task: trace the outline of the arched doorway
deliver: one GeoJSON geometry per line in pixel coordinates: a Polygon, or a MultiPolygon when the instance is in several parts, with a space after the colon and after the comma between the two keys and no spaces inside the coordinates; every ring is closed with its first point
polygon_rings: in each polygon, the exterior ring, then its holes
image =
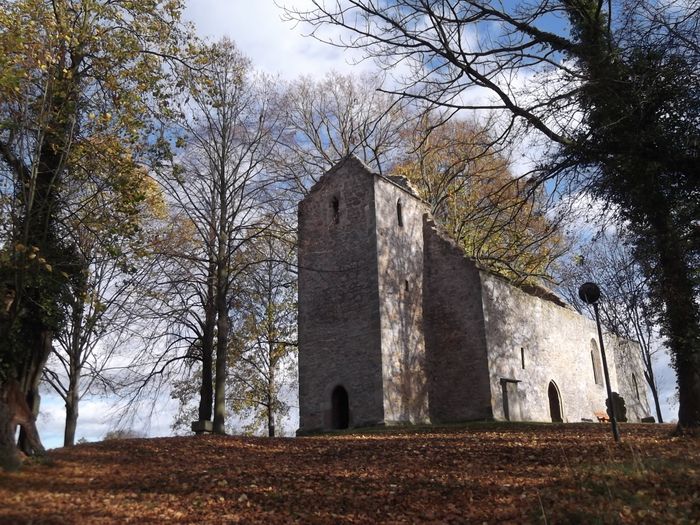
{"type": "Polygon", "coordinates": [[[332,429],[347,429],[349,425],[349,407],[348,394],[344,387],[337,385],[332,392],[332,429]]]}
{"type": "Polygon", "coordinates": [[[558,389],[554,381],[550,381],[548,389],[548,393],[550,412],[552,422],[563,422],[562,413],[561,401],[558,389]]]}

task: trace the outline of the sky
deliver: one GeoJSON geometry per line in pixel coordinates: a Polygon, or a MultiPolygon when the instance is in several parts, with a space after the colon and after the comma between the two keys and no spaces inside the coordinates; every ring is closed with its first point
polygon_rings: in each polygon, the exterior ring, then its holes
{"type": "MultiPolygon", "coordinates": [[[[195,23],[199,34],[214,40],[224,37],[228,37],[234,40],[242,52],[250,58],[254,67],[270,74],[277,74],[288,80],[304,75],[320,77],[333,70],[340,71],[350,71],[350,65],[359,54],[322,44],[312,38],[305,37],[301,28],[281,20],[282,10],[275,5],[274,0],[189,0],[185,15],[187,19],[195,23]]],[[[278,2],[288,6],[302,6],[310,3],[305,0],[281,0],[278,2]]],[[[368,62],[352,68],[352,71],[372,68],[368,62]]]]}
{"type": "MultiPolygon", "coordinates": [[[[330,46],[304,36],[302,28],[281,20],[281,11],[272,0],[190,0],[185,12],[186,19],[194,23],[200,36],[215,40],[225,37],[231,38],[257,69],[286,80],[292,80],[302,75],[320,78],[331,70],[346,73],[357,73],[372,70],[372,64],[367,62],[358,63],[359,54],[330,46]]],[[[81,401],[76,440],[83,438],[89,441],[100,440],[111,429],[114,418],[111,400],[102,398],[87,398],[81,401]]],[[[63,441],[64,406],[61,400],[56,396],[44,391],[42,400],[41,413],[37,422],[44,444],[49,448],[60,447],[63,441]]],[[[143,418],[134,430],[152,436],[171,435],[170,427],[177,409],[176,402],[163,395],[157,402],[158,406],[152,415],[143,418]]],[[[676,418],[677,408],[668,401],[674,390],[674,379],[672,371],[668,367],[668,362],[665,358],[658,367],[659,382],[666,421],[676,418]]],[[[308,5],[308,0],[279,0],[287,5],[308,5]]],[[[296,415],[292,415],[288,430],[295,431],[296,415]]]]}

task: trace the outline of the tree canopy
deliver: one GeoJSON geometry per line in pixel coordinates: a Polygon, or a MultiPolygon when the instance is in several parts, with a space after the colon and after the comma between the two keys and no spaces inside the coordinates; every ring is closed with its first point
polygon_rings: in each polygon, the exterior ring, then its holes
{"type": "Polygon", "coordinates": [[[13,298],[0,321],[0,379],[18,378],[31,406],[38,402],[37,387],[55,335],[65,325],[65,313],[76,289],[71,284],[89,270],[79,252],[88,231],[107,250],[119,251],[117,243],[138,233],[138,215],[153,188],[142,164],[151,150],[148,138],[154,112],[168,109],[162,91],[169,81],[169,62],[187,56],[189,35],[180,21],[182,3],[175,0],[160,0],[144,3],[128,1],[4,0],[0,4],[0,173],[4,180],[3,205],[8,212],[3,218],[0,263],[0,279],[13,298]]]}
{"type": "Polygon", "coordinates": [[[448,235],[464,249],[466,254],[484,266],[515,282],[550,280],[552,273],[552,266],[565,250],[564,236],[555,212],[547,209],[547,202],[541,189],[525,180],[514,185],[507,150],[495,147],[487,125],[454,119],[440,124],[439,120],[426,114],[415,131],[408,133],[407,154],[397,162],[390,173],[406,177],[424,200],[430,205],[432,214],[448,235]]]}

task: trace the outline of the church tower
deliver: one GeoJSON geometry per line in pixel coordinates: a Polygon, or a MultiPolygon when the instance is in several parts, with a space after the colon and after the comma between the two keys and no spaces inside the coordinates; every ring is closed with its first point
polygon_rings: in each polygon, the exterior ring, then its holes
{"type": "Polygon", "coordinates": [[[299,379],[300,433],[373,425],[428,422],[428,399],[425,368],[425,345],[423,333],[423,217],[427,210],[403,179],[374,174],[357,158],[350,155],[320,179],[299,206],[299,379]]]}

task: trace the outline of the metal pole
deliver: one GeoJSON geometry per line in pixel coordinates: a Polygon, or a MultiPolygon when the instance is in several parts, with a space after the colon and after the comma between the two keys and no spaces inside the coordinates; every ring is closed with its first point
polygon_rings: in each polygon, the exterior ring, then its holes
{"type": "Polygon", "coordinates": [[[593,302],[593,306],[595,314],[600,347],[607,392],[610,408],[611,422],[614,438],[616,442],[620,442],[620,438],[615,411],[615,404],[612,395],[608,369],[602,334],[597,302],[593,302]]]}

